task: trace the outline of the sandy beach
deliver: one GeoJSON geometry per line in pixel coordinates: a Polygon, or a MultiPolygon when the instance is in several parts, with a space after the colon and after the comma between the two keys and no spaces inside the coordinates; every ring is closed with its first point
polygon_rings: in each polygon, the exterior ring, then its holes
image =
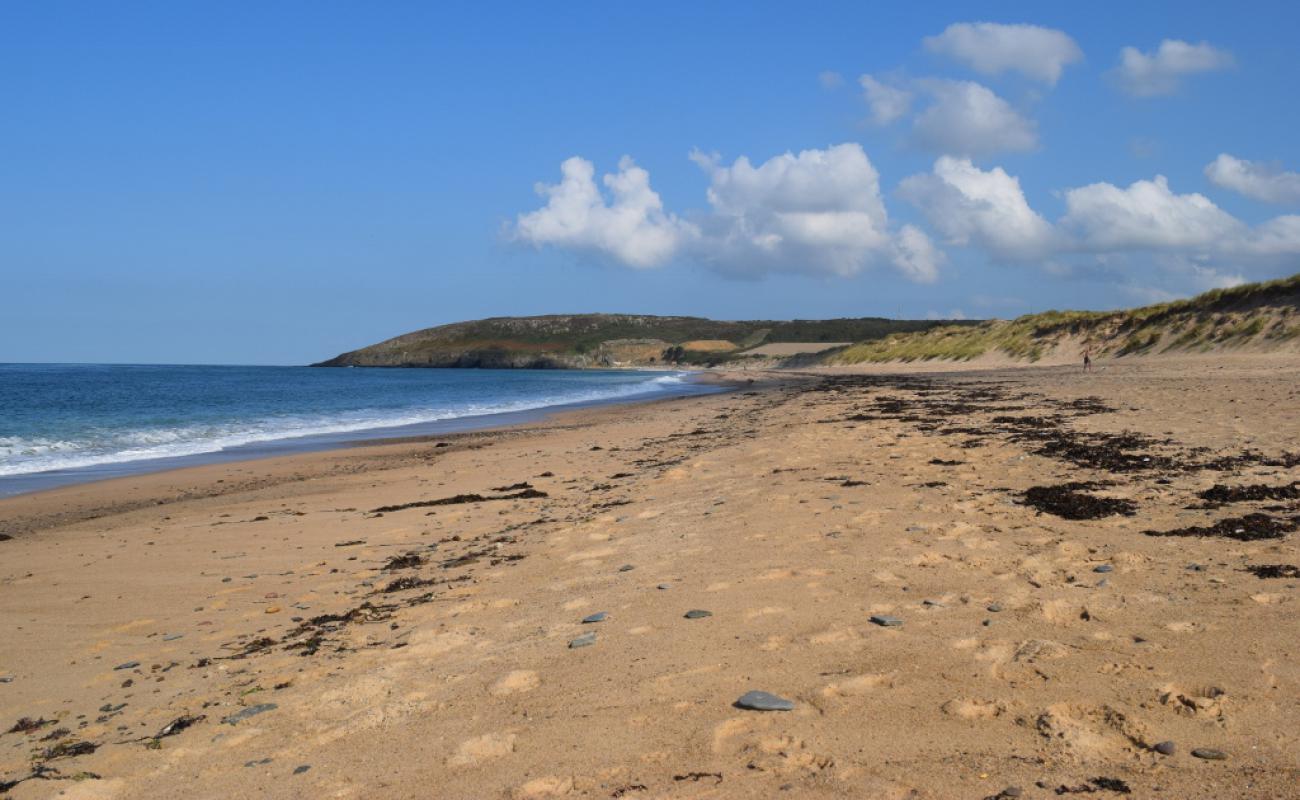
{"type": "Polygon", "coordinates": [[[0,797],[26,798],[719,798],[762,797],[944,798],[1112,796],[1199,798],[1300,797],[1300,629],[1296,535],[1300,509],[1300,360],[1291,354],[1105,360],[1089,375],[1072,366],[913,374],[837,371],[766,375],[728,394],[586,410],[519,427],[124,478],[0,500],[0,797]],[[737,707],[749,691],[773,694],[788,711],[737,707]]]}

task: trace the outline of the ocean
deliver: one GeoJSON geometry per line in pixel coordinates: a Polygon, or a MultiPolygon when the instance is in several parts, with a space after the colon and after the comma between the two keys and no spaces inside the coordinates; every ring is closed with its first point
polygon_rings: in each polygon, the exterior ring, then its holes
{"type": "Polygon", "coordinates": [[[221,366],[0,364],[0,496],[103,478],[213,462],[327,448],[353,441],[448,432],[528,420],[560,408],[710,392],[718,389],[691,380],[687,373],[616,370],[523,370],[395,369],[221,366]]]}

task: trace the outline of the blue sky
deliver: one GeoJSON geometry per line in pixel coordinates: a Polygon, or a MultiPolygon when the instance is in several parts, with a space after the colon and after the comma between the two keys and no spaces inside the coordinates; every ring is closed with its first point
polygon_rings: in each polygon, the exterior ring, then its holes
{"type": "Polygon", "coordinates": [[[423,326],[482,316],[591,311],[698,314],[718,318],[1008,316],[1049,308],[1126,306],[1295,272],[1300,258],[1300,167],[1294,3],[988,4],[973,18],[969,4],[433,3],[13,3],[0,5],[0,151],[0,361],[303,363],[423,326]],[[862,76],[888,101],[873,106],[862,76]]]}

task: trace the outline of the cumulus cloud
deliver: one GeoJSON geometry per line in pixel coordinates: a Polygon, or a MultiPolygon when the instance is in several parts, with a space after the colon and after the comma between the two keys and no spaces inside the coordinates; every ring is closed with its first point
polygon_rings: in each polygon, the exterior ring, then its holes
{"type": "Polygon", "coordinates": [[[932,172],[908,177],[900,185],[900,195],[921,210],[931,225],[949,242],[956,245],[976,244],[1001,260],[1022,261],[1044,257],[1054,246],[1055,236],[1052,225],[1029,207],[1017,178],[1009,175],[999,166],[985,172],[968,160],[945,156],[937,159],[932,172]]]}
{"type": "Polygon", "coordinates": [[[1246,161],[1225,153],[1219,155],[1216,160],[1205,167],[1205,175],[1215,185],[1263,202],[1283,204],[1300,204],[1300,173],[1285,171],[1277,164],[1246,161]]]}
{"type": "Polygon", "coordinates": [[[658,266],[678,256],[696,260],[736,277],[755,277],[771,272],[796,272],[815,275],[850,276],[875,265],[889,265],[911,281],[935,281],[944,256],[920,229],[908,225],[894,231],[886,211],[876,170],[859,144],[840,145],[780,155],[756,165],[743,155],[727,166],[717,155],[690,154],[709,178],[708,209],[686,220],[664,210],[659,196],[650,188],[649,174],[625,157],[616,173],[602,177],[607,195],[596,185],[594,165],[577,156],[564,162],[560,184],[538,186],[538,191],[547,201],[545,207],[518,216],[512,232],[517,240],[539,246],[554,246],[640,268],[658,266]]]}
{"type": "Polygon", "coordinates": [[[884,83],[869,75],[863,75],[858,79],[864,91],[863,95],[871,111],[872,120],[879,125],[885,125],[895,121],[908,113],[911,107],[912,95],[909,91],[884,83]]]}
{"type": "Polygon", "coordinates": [[[1142,248],[1204,248],[1239,237],[1243,225],[1204,196],[1196,193],[1179,195],[1172,192],[1165,177],[1158,175],[1152,180],[1139,180],[1124,189],[1105,182],[1067,190],[1064,195],[1067,210],[1060,222],[1085,248],[1102,251],[1142,248]]]}
{"type": "Polygon", "coordinates": [[[1145,97],[1171,94],[1178,90],[1182,78],[1189,75],[1226,69],[1234,63],[1231,53],[1204,42],[1193,44],[1179,40],[1165,39],[1154,52],[1145,53],[1132,46],[1121,49],[1120,63],[1114,73],[1121,87],[1132,96],[1145,97]]]}
{"type": "Polygon", "coordinates": [[[1104,181],[1063,191],[1065,211],[1053,224],[1032,209],[1026,199],[1017,178],[996,167],[985,171],[964,158],[940,157],[930,172],[912,176],[900,183],[899,195],[917,207],[948,245],[977,247],[1000,261],[1038,262],[1044,269],[1074,271],[1086,255],[1094,266],[1131,262],[1141,254],[1203,283],[1241,281],[1241,275],[1210,266],[1214,261],[1237,264],[1290,264],[1300,255],[1300,215],[1281,215],[1254,227],[1242,222],[1199,193],[1175,193],[1164,176],[1136,181],[1124,188],[1104,181]]]}
{"type": "Polygon", "coordinates": [[[1027,151],[1036,148],[1038,141],[1035,123],[1022,116],[1003,99],[986,87],[974,82],[931,79],[922,82],[921,86],[931,95],[933,102],[917,116],[913,123],[913,135],[916,143],[923,148],[950,155],[975,156],[1005,151],[1027,151]]]}
{"type": "Polygon", "coordinates": [[[1082,60],[1083,52],[1070,36],[1059,30],[1027,24],[1004,24],[978,22],[951,24],[939,35],[924,38],[924,45],[928,51],[946,56],[982,74],[995,75],[1014,70],[1034,80],[1055,85],[1066,66],[1082,60]]]}
{"type": "Polygon", "coordinates": [[[651,189],[648,171],[636,166],[630,157],[623,156],[616,173],[603,175],[602,181],[610,196],[608,200],[596,185],[594,164],[579,157],[568,158],[561,166],[562,180],[558,185],[537,184],[536,191],[548,201],[543,208],[518,216],[514,233],[519,240],[538,246],[553,245],[606,257],[631,266],[642,268],[658,266],[671,258],[682,245],[698,233],[693,226],[664,211],[660,196],[651,189]]]}
{"type": "Polygon", "coordinates": [[[935,278],[938,261],[934,249],[918,228],[892,235],[880,188],[878,173],[859,144],[842,144],[823,149],[781,154],[755,167],[744,155],[727,167],[716,157],[693,152],[692,158],[711,178],[707,196],[712,212],[698,219],[702,234],[697,251],[703,259],[728,273],[752,275],[770,271],[789,271],[849,276],[875,263],[889,262],[910,279],[926,281],[935,278]]]}

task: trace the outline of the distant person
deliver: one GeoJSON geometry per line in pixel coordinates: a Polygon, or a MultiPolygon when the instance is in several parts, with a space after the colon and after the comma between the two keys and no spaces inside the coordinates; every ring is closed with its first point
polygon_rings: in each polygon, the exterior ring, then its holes
{"type": "Polygon", "coordinates": [[[1090,351],[1085,349],[1083,356],[1083,368],[1084,372],[1091,372],[1092,364],[1090,356],[1090,351]]]}

